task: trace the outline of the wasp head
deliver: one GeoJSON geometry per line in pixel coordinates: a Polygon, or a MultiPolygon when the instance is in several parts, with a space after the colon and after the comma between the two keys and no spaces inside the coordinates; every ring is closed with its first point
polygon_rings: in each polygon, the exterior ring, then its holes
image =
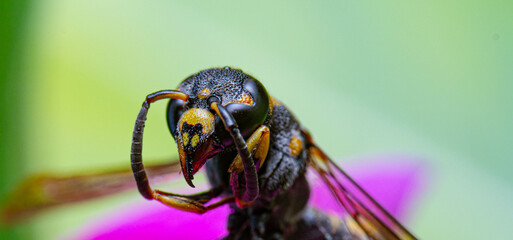
{"type": "Polygon", "coordinates": [[[175,137],[177,144],[182,169],[185,179],[190,186],[194,187],[192,182],[193,176],[205,163],[206,161],[214,156],[223,149],[221,145],[215,143],[213,135],[215,126],[215,117],[210,111],[200,108],[191,108],[182,114],[178,122],[178,128],[175,133],[175,137]]]}
{"type": "Polygon", "coordinates": [[[207,160],[214,157],[223,150],[234,150],[233,140],[220,119],[210,107],[209,99],[214,97],[219,100],[218,104],[222,105],[234,118],[243,137],[248,138],[254,130],[260,126],[268,116],[269,108],[269,97],[264,87],[255,79],[239,70],[228,68],[215,68],[200,72],[186,79],[180,85],[178,89],[190,97],[186,102],[180,99],[173,99],[169,101],[167,112],[168,126],[177,144],[183,173],[186,181],[190,186],[194,186],[192,183],[193,175],[205,164],[207,160]]]}

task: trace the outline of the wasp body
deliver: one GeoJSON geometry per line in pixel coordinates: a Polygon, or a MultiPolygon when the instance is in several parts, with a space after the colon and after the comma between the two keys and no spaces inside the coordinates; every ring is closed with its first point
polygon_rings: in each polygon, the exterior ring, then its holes
{"type": "Polygon", "coordinates": [[[204,70],[184,80],[176,90],[164,90],[148,95],[136,120],[131,156],[134,175],[140,192],[145,198],[159,201],[171,207],[200,214],[228,203],[233,210],[228,220],[229,239],[346,239],[371,237],[377,239],[413,239],[413,236],[366,194],[349,192],[362,190],[315,145],[310,136],[286,107],[270,96],[260,82],[239,70],[227,67],[204,70]],[[142,135],[149,104],[162,98],[171,98],[167,110],[168,126],[177,144],[182,172],[187,183],[193,187],[193,175],[205,165],[212,190],[192,195],[184,195],[154,190],[150,187],[142,162],[142,135]],[[309,164],[317,171],[347,212],[360,227],[348,227],[344,218],[334,220],[319,212],[307,207],[310,191],[305,173],[309,164]],[[356,190],[344,187],[336,178],[339,172],[357,186],[356,190]],[[208,204],[214,197],[222,197],[218,202],[208,204]]]}
{"type": "MultiPolygon", "coordinates": [[[[247,119],[243,122],[237,119],[237,112],[233,114],[239,125],[243,137],[248,138],[256,131],[266,130],[269,137],[267,155],[265,159],[253,159],[264,163],[256,162],[258,171],[259,195],[255,200],[252,205],[246,208],[241,208],[235,204],[230,204],[234,211],[229,220],[230,237],[246,239],[253,235],[267,239],[276,238],[292,234],[296,231],[306,232],[296,236],[316,235],[320,238],[323,234],[332,235],[337,235],[336,240],[342,235],[326,221],[318,221],[310,216],[302,215],[309,198],[309,186],[305,177],[305,172],[307,163],[306,138],[302,133],[299,124],[287,108],[268,95],[264,88],[251,77],[238,70],[226,69],[213,69],[202,72],[194,76],[182,83],[179,89],[190,96],[195,96],[204,89],[211,89],[211,95],[216,95],[225,103],[248,104],[253,103],[258,115],[254,117],[240,114],[255,123],[248,123],[247,119]],[[311,227],[307,230],[303,227],[298,229],[298,224],[311,227]],[[249,88],[259,89],[253,93],[249,92],[249,88]],[[324,229],[325,233],[320,230],[324,229]]],[[[237,154],[236,148],[228,148],[206,163],[207,174],[211,185],[215,187],[220,186],[224,189],[223,195],[232,196],[234,192],[243,192],[244,179],[238,176],[239,182],[235,182],[228,171],[237,154]]],[[[188,108],[201,107],[200,101],[193,101],[188,108]]]]}
{"type": "Polygon", "coordinates": [[[372,239],[383,240],[394,239],[417,239],[382,207],[324,153],[314,142],[311,137],[286,107],[270,96],[260,82],[239,70],[226,67],[205,70],[189,77],[180,84],[177,90],[162,90],[147,96],[137,117],[133,132],[131,155],[132,173],[124,170],[72,176],[38,176],[28,179],[14,190],[0,209],[0,221],[11,222],[18,221],[46,208],[89,199],[121,191],[133,187],[132,174],[139,191],[144,198],[158,201],[168,206],[185,211],[201,214],[226,204],[232,208],[232,212],[227,221],[229,233],[225,239],[372,239]],[[142,159],[142,143],[146,117],[150,104],[161,99],[170,99],[167,110],[168,127],[177,145],[180,161],[148,167],[147,176],[142,159]],[[149,180],[156,181],[167,175],[176,175],[180,169],[188,185],[193,186],[194,174],[204,166],[212,189],[197,194],[185,195],[155,190],[150,187],[149,180]],[[307,206],[310,193],[308,181],[305,175],[307,171],[315,171],[344,211],[336,216],[328,216],[307,206]]]}

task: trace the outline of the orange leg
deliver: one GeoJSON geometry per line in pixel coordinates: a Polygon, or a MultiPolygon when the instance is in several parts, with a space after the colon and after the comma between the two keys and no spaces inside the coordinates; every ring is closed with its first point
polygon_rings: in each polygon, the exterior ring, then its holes
{"type": "MultiPolygon", "coordinates": [[[[259,162],[258,169],[262,166],[266,158],[269,149],[270,133],[270,129],[266,126],[262,125],[253,133],[247,141],[247,146],[251,153],[252,151],[254,161],[259,162]]],[[[243,170],[243,166],[241,158],[239,153],[235,158],[231,165],[230,164],[229,172],[234,172],[241,173],[243,170]]]]}
{"type": "MultiPolygon", "coordinates": [[[[153,194],[153,198],[158,201],[170,207],[184,211],[202,214],[210,210],[214,209],[227,203],[234,202],[234,197],[232,196],[224,198],[220,200],[209,205],[204,205],[215,196],[211,195],[209,196],[211,197],[203,198],[207,195],[203,195],[202,193],[194,195],[183,195],[171,193],[164,192],[159,190],[155,190],[153,194]]],[[[213,191],[211,190],[204,193],[210,194],[213,191]]]]}

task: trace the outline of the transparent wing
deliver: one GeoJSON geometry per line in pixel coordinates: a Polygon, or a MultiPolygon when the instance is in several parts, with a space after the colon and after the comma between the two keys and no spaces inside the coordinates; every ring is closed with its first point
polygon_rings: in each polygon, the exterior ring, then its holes
{"type": "MultiPolygon", "coordinates": [[[[132,171],[128,169],[117,170],[99,173],[65,176],[37,175],[26,179],[20,184],[7,196],[1,206],[0,213],[0,222],[9,223],[16,222],[31,216],[44,209],[55,206],[92,199],[120,192],[125,190],[137,188],[132,171]]],[[[174,178],[180,171],[180,166],[178,161],[174,162],[146,167],[151,182],[161,182],[168,179],[174,178]]]]}
{"type": "Polygon", "coordinates": [[[345,210],[347,215],[344,219],[353,234],[363,239],[389,240],[392,239],[404,240],[417,239],[367,193],[347,174],[328,157],[320,148],[313,144],[308,148],[309,158],[309,165],[317,172],[319,176],[328,187],[332,194],[345,210]]]}

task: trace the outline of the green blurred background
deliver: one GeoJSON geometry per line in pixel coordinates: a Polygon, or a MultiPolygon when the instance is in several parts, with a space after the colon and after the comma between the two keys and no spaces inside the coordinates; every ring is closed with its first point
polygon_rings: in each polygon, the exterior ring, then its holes
{"type": "MultiPolygon", "coordinates": [[[[339,158],[376,155],[399,154],[424,158],[432,172],[430,186],[420,200],[409,224],[414,233],[424,239],[506,239],[511,236],[513,185],[513,142],[513,4],[509,1],[401,1],[361,2],[323,1],[241,3],[234,1],[199,2],[141,1],[24,1],[2,1],[0,48],[1,108],[0,127],[0,197],[22,178],[37,172],[78,173],[84,170],[100,170],[127,165],[134,119],[146,94],[157,90],[174,88],[187,76],[205,68],[228,65],[242,69],[264,83],[270,93],[286,103],[314,135],[319,144],[332,156],[339,158]]],[[[58,208],[12,228],[1,227],[0,239],[32,238],[37,239],[52,239],[79,228],[116,204],[138,197],[136,191],[104,199],[58,208]]],[[[175,145],[165,126],[165,103],[152,106],[145,141],[145,158],[159,158],[176,155],[175,145]]]]}

